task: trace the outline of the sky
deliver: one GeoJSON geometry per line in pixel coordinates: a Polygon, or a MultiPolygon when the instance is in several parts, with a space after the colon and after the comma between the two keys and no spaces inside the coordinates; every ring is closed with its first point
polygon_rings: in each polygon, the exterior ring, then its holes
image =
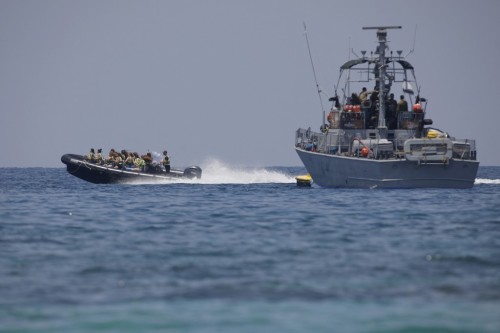
{"type": "MultiPolygon", "coordinates": [[[[322,122],[322,113],[309,57],[303,26],[305,22],[319,85],[325,96],[332,95],[340,67],[350,56],[350,51],[373,50],[376,43],[375,30],[362,30],[362,26],[401,25],[404,29],[388,31],[391,50],[414,50],[407,59],[414,65],[422,96],[428,99],[427,118],[433,119],[434,125],[458,138],[476,139],[480,165],[500,165],[498,149],[500,69],[496,61],[500,53],[500,0],[463,1],[459,0],[347,0],[203,0],[164,1],[148,0],[0,0],[0,167],[64,167],[59,158],[66,153],[86,154],[90,148],[125,149],[142,153],[168,150],[173,166],[201,165],[213,159],[233,166],[300,166],[301,162],[294,151],[294,134],[298,127],[318,129],[322,122]]],[[[323,98],[324,108],[329,109],[329,103],[323,98]]]]}

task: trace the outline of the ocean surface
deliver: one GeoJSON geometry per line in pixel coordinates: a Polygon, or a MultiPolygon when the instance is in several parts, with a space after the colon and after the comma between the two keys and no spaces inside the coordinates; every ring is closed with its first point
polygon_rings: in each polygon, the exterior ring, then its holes
{"type": "Polygon", "coordinates": [[[304,168],[236,168],[212,161],[203,166],[203,179],[189,182],[94,185],[71,176],[62,168],[0,168],[0,332],[288,332],[426,332],[500,332],[500,167],[481,167],[473,189],[377,190],[298,188],[293,177],[304,173],[304,168]]]}

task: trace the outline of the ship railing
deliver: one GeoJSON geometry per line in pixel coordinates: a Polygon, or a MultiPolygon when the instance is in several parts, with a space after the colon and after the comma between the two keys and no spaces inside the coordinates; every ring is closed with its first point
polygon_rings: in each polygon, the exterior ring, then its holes
{"type": "Polygon", "coordinates": [[[296,131],[295,140],[295,145],[296,147],[304,150],[329,154],[336,154],[342,151],[346,151],[349,147],[348,141],[346,140],[344,131],[339,129],[332,129],[322,132],[315,132],[310,129],[304,129],[300,128],[296,131]]]}
{"type": "Polygon", "coordinates": [[[343,135],[340,134],[344,131],[337,129],[330,129],[324,133],[319,138],[318,147],[318,151],[323,153],[330,154],[336,154],[339,150],[339,145],[343,140],[343,135]]]}
{"type": "Polygon", "coordinates": [[[363,112],[342,112],[340,115],[340,128],[345,129],[363,129],[365,125],[365,113],[363,112]]]}
{"type": "Polygon", "coordinates": [[[337,154],[337,152],[347,150],[348,148],[348,143],[344,137],[344,131],[337,129],[329,129],[328,131],[320,132],[315,132],[310,129],[304,129],[300,128],[296,131],[295,140],[295,147],[309,151],[331,154],[337,154]]]}
{"type": "Polygon", "coordinates": [[[453,158],[467,160],[476,160],[477,157],[476,152],[476,145],[475,140],[467,139],[453,139],[453,155],[452,153],[453,158]]]}
{"type": "Polygon", "coordinates": [[[398,121],[397,128],[402,129],[413,130],[418,129],[420,125],[424,119],[425,114],[424,113],[412,112],[399,112],[398,117],[398,121]]]}
{"type": "Polygon", "coordinates": [[[305,129],[300,128],[296,130],[295,141],[295,146],[302,149],[310,151],[317,151],[318,147],[318,142],[320,141],[320,137],[323,134],[312,131],[311,128],[305,129]]]}

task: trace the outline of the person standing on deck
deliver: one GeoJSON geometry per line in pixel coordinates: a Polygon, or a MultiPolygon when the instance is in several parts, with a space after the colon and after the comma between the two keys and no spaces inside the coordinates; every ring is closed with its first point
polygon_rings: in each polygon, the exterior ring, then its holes
{"type": "Polygon", "coordinates": [[[94,148],[91,148],[89,154],[85,156],[85,159],[90,162],[94,162],[95,160],[95,153],[94,148]]]}
{"type": "Polygon", "coordinates": [[[363,87],[362,90],[359,95],[359,100],[360,98],[361,103],[365,101],[368,97],[368,93],[369,94],[366,87],[363,87]]]}
{"type": "Polygon", "coordinates": [[[170,161],[168,156],[168,152],[166,150],[162,152],[164,156],[162,160],[162,163],[165,169],[165,172],[168,173],[170,172],[170,161]]]}
{"type": "Polygon", "coordinates": [[[400,98],[400,100],[397,105],[397,110],[396,110],[399,115],[399,112],[408,112],[408,104],[404,98],[404,95],[401,95],[400,98]]]}
{"type": "Polygon", "coordinates": [[[102,152],[102,148],[99,148],[95,157],[95,160],[97,164],[102,164],[103,160],[102,152]]]}
{"type": "Polygon", "coordinates": [[[390,129],[395,129],[397,124],[397,107],[398,103],[395,101],[393,92],[391,93],[387,102],[387,111],[386,118],[389,130],[390,129]]]}

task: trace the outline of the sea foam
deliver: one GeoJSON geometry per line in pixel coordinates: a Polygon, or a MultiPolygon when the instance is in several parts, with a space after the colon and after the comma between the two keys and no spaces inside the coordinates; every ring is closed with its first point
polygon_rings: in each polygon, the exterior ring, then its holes
{"type": "Polygon", "coordinates": [[[255,184],[278,183],[293,183],[296,181],[294,176],[273,169],[261,167],[252,168],[248,167],[233,166],[216,159],[209,159],[201,164],[202,171],[202,175],[201,179],[180,179],[158,180],[153,179],[144,181],[144,180],[133,181],[126,183],[133,184],[177,184],[181,183],[190,184],[255,184]]]}

